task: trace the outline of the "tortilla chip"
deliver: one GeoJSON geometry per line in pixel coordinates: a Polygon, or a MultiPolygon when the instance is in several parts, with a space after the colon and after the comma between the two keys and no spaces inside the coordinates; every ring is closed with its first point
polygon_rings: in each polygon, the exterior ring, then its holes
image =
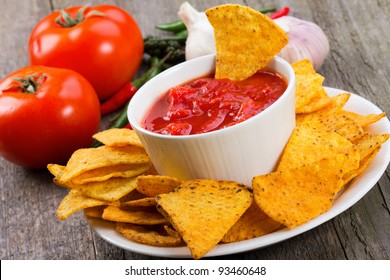
{"type": "Polygon", "coordinates": [[[102,217],[104,220],[108,220],[112,221],[129,223],[143,225],[148,225],[165,224],[167,221],[155,208],[154,211],[149,211],[145,210],[141,211],[135,211],[122,209],[118,207],[113,206],[109,206],[104,209],[102,217]]]}
{"type": "Polygon", "coordinates": [[[320,90],[316,92],[316,96],[313,96],[313,98],[309,103],[305,105],[301,105],[301,107],[299,108],[297,113],[307,113],[314,112],[318,110],[323,108],[329,104],[330,100],[325,90],[320,90]]]}
{"type": "Polygon", "coordinates": [[[353,144],[335,132],[329,131],[319,122],[306,122],[297,126],[296,126],[285,148],[278,166],[277,171],[285,170],[320,161],[322,159],[332,157],[337,154],[343,154],[352,148],[353,144]]]}
{"type": "Polygon", "coordinates": [[[156,175],[143,175],[138,177],[137,185],[137,189],[140,193],[144,194],[149,197],[154,197],[160,194],[168,193],[174,190],[177,186],[181,184],[181,180],[173,177],[168,176],[156,175]]]}
{"type": "Polygon", "coordinates": [[[310,102],[314,99],[324,96],[328,97],[322,85],[324,79],[321,75],[317,74],[310,74],[310,76],[302,75],[296,75],[296,88],[295,92],[296,96],[296,113],[305,113],[312,112],[320,108],[310,108],[310,102]],[[302,109],[306,106],[306,110],[302,109]]]}
{"type": "Polygon", "coordinates": [[[214,28],[214,32],[216,44],[216,65],[215,78],[219,79],[223,78],[227,78],[231,80],[243,80],[250,77],[258,71],[266,66],[281,50],[288,43],[288,38],[285,32],[267,16],[249,7],[236,4],[227,4],[211,8],[205,11],[209,21],[214,28]]]}
{"type": "Polygon", "coordinates": [[[127,194],[123,197],[120,200],[121,204],[122,203],[129,201],[141,199],[145,198],[147,197],[143,194],[139,192],[136,189],[131,192],[127,194]]]}
{"type": "Polygon", "coordinates": [[[331,101],[328,106],[323,109],[324,113],[325,111],[329,114],[340,111],[345,105],[348,101],[351,95],[350,93],[346,92],[344,92],[331,97],[331,101]]]}
{"type": "Polygon", "coordinates": [[[85,208],[84,210],[84,214],[89,217],[98,218],[102,219],[102,216],[104,209],[107,206],[94,206],[96,207],[85,208]]]}
{"type": "Polygon", "coordinates": [[[54,175],[53,181],[56,185],[61,186],[68,188],[69,188],[66,183],[61,180],[61,178],[64,172],[65,168],[65,166],[56,164],[48,164],[47,167],[49,171],[52,175],[54,175]]]}
{"type": "Polygon", "coordinates": [[[303,75],[316,74],[316,71],[313,66],[310,60],[306,58],[304,59],[302,59],[291,64],[295,74],[298,75],[303,75]]]}
{"type": "Polygon", "coordinates": [[[66,166],[55,164],[48,164],[47,167],[51,174],[55,176],[56,177],[60,178],[62,175],[64,171],[65,167],[66,166]]]}
{"type": "Polygon", "coordinates": [[[260,209],[254,200],[253,203],[233,226],[225,235],[222,240],[223,243],[227,243],[236,242],[240,241],[254,238],[273,232],[281,227],[281,223],[275,221],[268,216],[260,209]]]}
{"type": "Polygon", "coordinates": [[[87,197],[80,192],[76,190],[70,190],[68,194],[64,197],[59,206],[56,213],[58,218],[61,220],[63,220],[67,218],[77,211],[92,207],[103,205],[110,205],[110,202],[87,197]]]}
{"type": "Polygon", "coordinates": [[[343,155],[339,155],[295,168],[283,170],[268,174],[255,177],[252,185],[253,187],[255,200],[263,211],[274,220],[279,222],[291,229],[305,223],[330,209],[336,196],[344,185],[343,176],[353,170],[359,168],[359,156],[356,156],[357,153],[352,150],[343,155]]]}
{"type": "Polygon", "coordinates": [[[359,124],[356,120],[352,118],[345,114],[340,113],[333,115],[321,120],[321,124],[329,131],[335,132],[342,136],[349,141],[354,142],[363,136],[364,132],[363,128],[359,124]]]}
{"type": "Polygon", "coordinates": [[[97,148],[88,148],[76,150],[72,155],[67,164],[61,178],[64,182],[69,181],[85,172],[104,167],[105,168],[110,167],[114,168],[118,165],[150,164],[150,160],[144,149],[129,146],[117,147],[101,146],[97,148]]]}
{"type": "Polygon", "coordinates": [[[251,204],[253,200],[252,194],[247,187],[235,182],[210,180],[191,180],[183,183],[173,192],[166,194],[162,194],[156,197],[159,211],[168,218],[173,226],[182,237],[191,251],[192,256],[196,259],[200,258],[217,245],[224,236],[251,204]]]}
{"type": "Polygon", "coordinates": [[[127,145],[140,147],[142,148],[143,146],[136,133],[134,130],[125,128],[111,128],[113,129],[108,129],[100,132],[93,135],[93,138],[97,140],[105,145],[110,146],[127,146],[127,145]]]}
{"type": "Polygon", "coordinates": [[[374,150],[368,155],[362,159],[361,159],[359,168],[351,171],[348,173],[344,175],[343,179],[345,183],[345,184],[349,182],[362,173],[367,167],[371,161],[375,158],[376,154],[380,151],[380,147],[379,147],[374,150]]]}
{"type": "Polygon", "coordinates": [[[309,59],[303,59],[292,64],[292,68],[293,68],[296,75],[296,88],[295,92],[296,98],[296,113],[306,113],[313,112],[326,106],[330,101],[330,99],[323,87],[322,84],[324,80],[324,77],[317,73],[311,63],[309,59]]]}
{"type": "Polygon", "coordinates": [[[383,112],[379,114],[375,114],[361,115],[354,112],[346,111],[342,111],[342,113],[352,118],[362,127],[368,126],[369,125],[378,121],[382,118],[386,116],[386,114],[387,113],[383,112]]]}
{"type": "MultiPolygon", "coordinates": [[[[331,100],[329,104],[323,108],[314,112],[306,114],[297,114],[297,125],[306,122],[320,121],[324,127],[326,127],[328,131],[333,131],[341,135],[348,140],[352,142],[356,141],[363,136],[364,132],[363,128],[359,122],[356,115],[356,118],[354,118],[354,114],[346,111],[342,110],[342,108],[350,97],[350,93],[345,93],[334,96],[331,100]]],[[[363,118],[360,120],[363,121],[363,118]]]]}
{"type": "Polygon", "coordinates": [[[161,227],[153,227],[139,226],[127,223],[118,222],[115,229],[128,239],[136,242],[145,244],[153,246],[164,247],[169,247],[178,246],[183,243],[181,237],[171,229],[167,226],[161,227]]]}
{"type": "Polygon", "coordinates": [[[296,120],[297,124],[299,124],[308,121],[319,121],[327,118],[328,117],[340,112],[341,110],[349,99],[350,97],[350,93],[341,93],[330,98],[330,102],[324,107],[320,109],[310,113],[301,113],[296,115],[296,120]]]}
{"type": "Polygon", "coordinates": [[[390,136],[390,134],[375,134],[365,133],[355,144],[356,147],[360,155],[361,159],[362,159],[369,155],[370,154],[388,140],[390,136]]]}
{"type": "Polygon", "coordinates": [[[135,189],[136,187],[137,177],[131,177],[130,178],[124,177],[118,177],[116,178],[111,178],[107,180],[103,181],[99,181],[78,185],[72,185],[72,188],[76,189],[83,193],[83,194],[92,198],[108,201],[114,201],[118,200],[135,189]]]}
{"type": "Polygon", "coordinates": [[[123,164],[111,166],[106,166],[98,168],[84,172],[79,175],[72,178],[70,183],[78,185],[92,182],[105,181],[111,178],[118,177],[124,177],[128,178],[132,177],[137,176],[146,172],[150,169],[150,164],[143,164],[137,165],[127,164],[129,165],[123,164]]]}
{"type": "Polygon", "coordinates": [[[144,198],[140,198],[140,199],[126,201],[121,203],[121,206],[136,207],[152,207],[157,206],[157,203],[155,198],[153,197],[148,197],[144,198]]]}

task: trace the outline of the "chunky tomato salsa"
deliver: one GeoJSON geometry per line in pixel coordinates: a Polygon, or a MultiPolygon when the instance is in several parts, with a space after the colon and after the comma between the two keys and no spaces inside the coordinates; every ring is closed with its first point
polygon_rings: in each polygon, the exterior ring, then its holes
{"type": "Polygon", "coordinates": [[[184,135],[204,133],[221,129],[234,125],[254,116],[258,114],[276,101],[283,93],[287,86],[286,80],[278,73],[266,70],[258,72],[248,79],[241,81],[232,81],[228,79],[215,79],[211,77],[205,77],[199,78],[172,88],[159,100],[152,107],[144,119],[143,126],[146,130],[162,134],[173,135],[184,135]]]}

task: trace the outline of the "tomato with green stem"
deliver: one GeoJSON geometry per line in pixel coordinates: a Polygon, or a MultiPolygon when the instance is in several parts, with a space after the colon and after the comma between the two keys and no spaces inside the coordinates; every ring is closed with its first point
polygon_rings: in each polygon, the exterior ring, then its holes
{"type": "Polygon", "coordinates": [[[141,64],[143,55],[143,39],[141,31],[133,17],[123,9],[112,5],[99,5],[92,7],[86,6],[82,7],[78,6],[68,8],[62,11],[57,11],[43,18],[34,28],[31,33],[28,46],[30,64],[70,69],[80,73],[91,83],[99,97],[100,101],[106,100],[121,88],[124,84],[132,79],[141,64]]]}
{"type": "Polygon", "coordinates": [[[79,74],[71,70],[38,66],[29,66],[20,69],[9,75],[0,81],[0,155],[9,161],[27,168],[45,168],[48,163],[64,164],[75,150],[90,146],[93,140],[92,135],[98,131],[100,124],[100,112],[99,101],[93,88],[87,80],[79,74]]]}

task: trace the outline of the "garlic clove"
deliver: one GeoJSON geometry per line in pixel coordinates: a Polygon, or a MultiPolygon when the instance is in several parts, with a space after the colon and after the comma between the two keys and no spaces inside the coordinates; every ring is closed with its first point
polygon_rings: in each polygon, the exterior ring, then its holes
{"type": "Polygon", "coordinates": [[[279,25],[283,25],[288,26],[287,34],[289,38],[289,44],[277,55],[292,63],[305,58],[309,59],[313,65],[314,69],[317,70],[321,67],[330,49],[327,37],[321,28],[316,24],[312,22],[306,21],[290,16],[286,16],[273,20],[279,25]]]}
{"type": "Polygon", "coordinates": [[[286,33],[288,33],[290,28],[289,27],[288,25],[282,22],[277,22],[274,20],[277,25],[286,33]]]}
{"type": "Polygon", "coordinates": [[[183,2],[180,7],[178,14],[179,16],[186,26],[188,31],[188,35],[186,43],[185,55],[187,60],[216,52],[214,33],[213,28],[209,22],[204,12],[200,12],[191,6],[188,2],[183,2]]]}

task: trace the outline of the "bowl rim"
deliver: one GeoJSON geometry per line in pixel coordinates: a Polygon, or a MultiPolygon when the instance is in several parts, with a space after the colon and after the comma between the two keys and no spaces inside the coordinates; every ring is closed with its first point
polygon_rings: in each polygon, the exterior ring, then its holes
{"type": "MultiPolygon", "coordinates": [[[[277,105],[289,97],[289,94],[284,94],[288,92],[293,95],[295,91],[296,80],[294,71],[290,63],[278,56],[275,56],[269,63],[275,61],[287,67],[288,71],[291,75],[286,89],[280,97],[273,103],[258,114],[232,126],[217,130],[202,133],[186,135],[170,135],[160,134],[146,129],[141,126],[141,124],[136,121],[131,113],[135,102],[137,101],[137,95],[142,94],[142,88],[146,87],[145,91],[149,85],[170,74],[170,72],[175,72],[179,68],[183,67],[183,64],[189,64],[198,62],[201,60],[207,60],[214,59],[214,66],[216,54],[209,54],[180,63],[162,72],[154,77],[138,90],[129,103],[127,111],[127,118],[132,128],[143,133],[156,138],[176,140],[181,139],[196,139],[233,132],[235,130],[239,130],[244,126],[263,118],[277,107],[277,105]]],[[[167,91],[165,91],[160,94],[153,100],[156,100],[162,96],[167,91]]],[[[186,83],[186,80],[171,86],[173,87],[182,83],[186,83]]],[[[144,111],[144,116],[145,114],[146,108],[144,111]]],[[[283,77],[287,79],[284,75],[283,77]]],[[[199,77],[194,77],[195,79],[199,77]]]]}

